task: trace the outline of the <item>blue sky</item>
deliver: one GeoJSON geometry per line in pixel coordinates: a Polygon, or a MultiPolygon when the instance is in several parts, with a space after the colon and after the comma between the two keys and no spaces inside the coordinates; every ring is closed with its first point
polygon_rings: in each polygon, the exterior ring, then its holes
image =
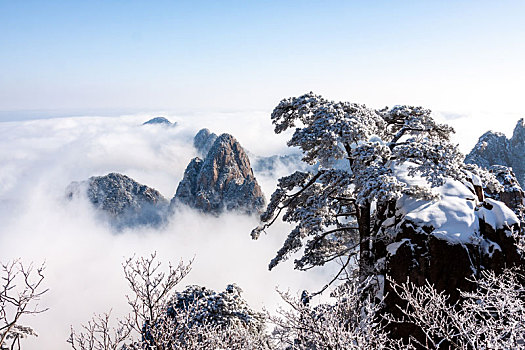
{"type": "Polygon", "coordinates": [[[311,90],[332,99],[365,103],[375,107],[397,104],[419,104],[435,109],[461,113],[474,111],[520,113],[525,79],[525,2],[521,1],[173,1],[0,1],[0,111],[52,110],[62,112],[173,110],[190,111],[271,110],[281,98],[298,95],[311,90]]]}

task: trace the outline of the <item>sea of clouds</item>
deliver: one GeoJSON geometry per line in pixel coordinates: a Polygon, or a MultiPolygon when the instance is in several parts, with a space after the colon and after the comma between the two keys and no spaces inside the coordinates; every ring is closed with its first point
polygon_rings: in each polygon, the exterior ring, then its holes
{"type": "MultiPolygon", "coordinates": [[[[217,134],[228,132],[235,136],[250,153],[260,156],[291,153],[286,144],[289,134],[275,135],[267,112],[180,115],[158,114],[131,115],[116,117],[78,117],[0,122],[0,261],[5,262],[19,257],[25,262],[46,263],[45,286],[51,290],[42,298],[41,305],[50,309],[45,313],[21,321],[34,327],[40,337],[26,340],[26,349],[68,349],[66,342],[71,325],[77,329],[95,314],[110,311],[117,317],[128,313],[125,296],[129,292],[122,271],[122,263],[127,257],[148,255],[155,251],[163,263],[194,259],[192,272],[180,285],[197,284],[221,291],[233,281],[243,288],[245,297],[254,308],[274,310],[281,302],[275,288],[297,292],[306,289],[313,291],[319,289],[329,280],[337,266],[306,272],[294,271],[290,261],[269,272],[267,266],[284,240],[289,227],[280,222],[257,241],[252,241],[249,234],[258,223],[257,218],[230,213],[217,217],[209,216],[184,208],[163,229],[137,228],[117,233],[106,223],[99,220],[91,205],[85,200],[67,201],[64,189],[72,182],[117,171],[160,191],[167,198],[171,200],[188,162],[198,154],[192,145],[193,137],[200,128],[206,127],[217,134]],[[155,116],[164,116],[178,124],[172,128],[155,125],[142,126],[143,122],[155,116]]],[[[491,123],[485,119],[479,120],[443,113],[436,116],[456,126],[458,133],[455,138],[465,153],[491,123]]],[[[282,166],[275,173],[255,173],[267,199],[273,191],[278,177],[289,173],[292,169],[282,166]]],[[[510,118],[505,128],[512,129],[510,118]]]]}
{"type": "MultiPolygon", "coordinates": [[[[50,288],[41,301],[41,305],[50,309],[43,314],[23,319],[21,323],[33,326],[40,337],[25,340],[26,349],[66,349],[70,326],[78,328],[95,314],[110,311],[116,318],[129,312],[125,296],[128,292],[122,269],[123,260],[132,256],[145,256],[157,251],[157,258],[163,263],[194,260],[191,273],[180,285],[197,284],[221,291],[230,283],[237,283],[244,291],[244,296],[254,308],[275,310],[281,299],[274,288],[299,292],[304,289],[317,290],[330,278],[330,271],[322,270],[306,273],[294,271],[291,263],[285,264],[270,272],[267,267],[284,240],[289,227],[281,223],[257,241],[250,240],[250,231],[258,224],[257,217],[230,213],[217,217],[205,215],[190,209],[182,209],[163,229],[139,228],[116,233],[106,222],[101,221],[87,200],[65,200],[65,189],[69,183],[112,172],[119,172],[160,191],[166,198],[171,199],[188,163],[198,153],[192,146],[193,137],[200,128],[207,127],[215,133],[230,132],[251,153],[262,156],[290,153],[285,143],[287,135],[274,135],[267,113],[209,115],[167,116],[177,126],[145,125],[141,123],[156,115],[137,115],[117,117],[80,117],[4,122],[0,124],[0,261],[5,262],[17,258],[37,264],[45,261],[45,287],[50,288]]],[[[277,177],[292,171],[283,166],[271,174],[255,174],[268,199],[275,186],[277,177]]]]}

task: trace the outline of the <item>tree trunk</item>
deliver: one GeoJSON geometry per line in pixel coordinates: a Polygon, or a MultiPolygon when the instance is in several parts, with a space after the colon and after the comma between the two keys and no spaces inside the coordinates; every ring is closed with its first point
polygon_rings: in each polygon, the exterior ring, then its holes
{"type": "Polygon", "coordinates": [[[371,245],[371,233],[370,216],[371,206],[368,202],[363,205],[358,206],[356,211],[359,229],[360,243],[359,273],[360,282],[364,281],[372,274],[373,270],[373,259],[371,245]]]}

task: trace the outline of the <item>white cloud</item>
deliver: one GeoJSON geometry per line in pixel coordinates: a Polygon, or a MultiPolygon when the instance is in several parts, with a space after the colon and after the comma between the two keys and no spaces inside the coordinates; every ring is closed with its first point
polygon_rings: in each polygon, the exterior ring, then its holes
{"type": "MultiPolygon", "coordinates": [[[[47,265],[45,285],[51,289],[41,302],[50,309],[45,313],[23,321],[35,328],[40,337],[26,341],[26,349],[67,349],[66,339],[71,325],[76,327],[90,319],[93,313],[105,312],[112,308],[115,315],[122,315],[128,311],[124,296],[127,292],[121,265],[125,258],[134,255],[146,255],[156,250],[160,260],[176,262],[180,259],[188,260],[195,256],[192,272],[181,286],[196,283],[220,290],[233,281],[244,289],[246,298],[254,307],[274,309],[279,301],[275,286],[292,290],[320,288],[327,278],[322,272],[304,273],[293,270],[291,264],[280,266],[270,273],[266,268],[280,246],[288,229],[284,224],[272,230],[273,234],[256,241],[251,240],[249,233],[257,223],[257,218],[228,214],[217,218],[186,210],[179,212],[165,229],[157,230],[144,228],[116,233],[104,223],[99,221],[92,207],[86,201],[65,201],[65,188],[70,182],[115,171],[128,175],[139,182],[157,188],[167,199],[171,198],[188,162],[195,154],[192,144],[192,137],[200,127],[207,127],[217,133],[229,131],[249,150],[258,154],[271,154],[286,150],[283,138],[274,135],[267,115],[255,113],[251,116],[231,114],[197,115],[187,117],[167,116],[180,124],[173,128],[140,125],[151,116],[64,118],[32,121],[0,123],[0,233],[0,256],[2,261],[20,257],[25,261],[38,263],[45,260],[47,265]]],[[[261,176],[260,180],[267,195],[273,190],[275,179],[261,176]]]]}

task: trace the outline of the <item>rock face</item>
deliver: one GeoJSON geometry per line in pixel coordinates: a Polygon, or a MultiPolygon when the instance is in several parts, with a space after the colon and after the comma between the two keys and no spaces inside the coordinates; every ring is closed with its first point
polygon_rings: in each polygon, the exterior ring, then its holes
{"type": "Polygon", "coordinates": [[[483,167],[488,168],[493,165],[502,165],[512,168],[521,187],[525,186],[525,123],[524,119],[520,119],[515,127],[512,138],[510,140],[503,134],[490,131],[481,136],[478,142],[471,152],[467,156],[465,162],[476,164],[483,167]]]}
{"type": "Polygon", "coordinates": [[[102,212],[112,225],[119,229],[126,227],[131,227],[144,225],[157,226],[164,222],[168,206],[168,201],[156,190],[147,186],[138,183],[129,177],[118,173],[111,173],[104,176],[92,177],[85,181],[71,183],[67,190],[67,197],[72,198],[85,194],[91,203],[102,212]]]}
{"type": "Polygon", "coordinates": [[[206,128],[199,131],[195,136],[193,140],[193,145],[199,152],[204,159],[213,145],[217,138],[217,135],[206,128]]]}
{"type": "Polygon", "coordinates": [[[226,210],[237,210],[248,214],[261,212],[265,204],[264,196],[253,174],[248,156],[237,140],[229,134],[223,134],[216,139],[204,160],[197,157],[192,160],[185,171],[183,180],[179,184],[175,196],[171,202],[172,209],[178,202],[205,212],[217,215],[226,210]]]}
{"type": "Polygon", "coordinates": [[[156,125],[175,126],[176,124],[177,123],[172,123],[167,119],[163,117],[155,117],[143,123],[143,125],[156,125]]]}

